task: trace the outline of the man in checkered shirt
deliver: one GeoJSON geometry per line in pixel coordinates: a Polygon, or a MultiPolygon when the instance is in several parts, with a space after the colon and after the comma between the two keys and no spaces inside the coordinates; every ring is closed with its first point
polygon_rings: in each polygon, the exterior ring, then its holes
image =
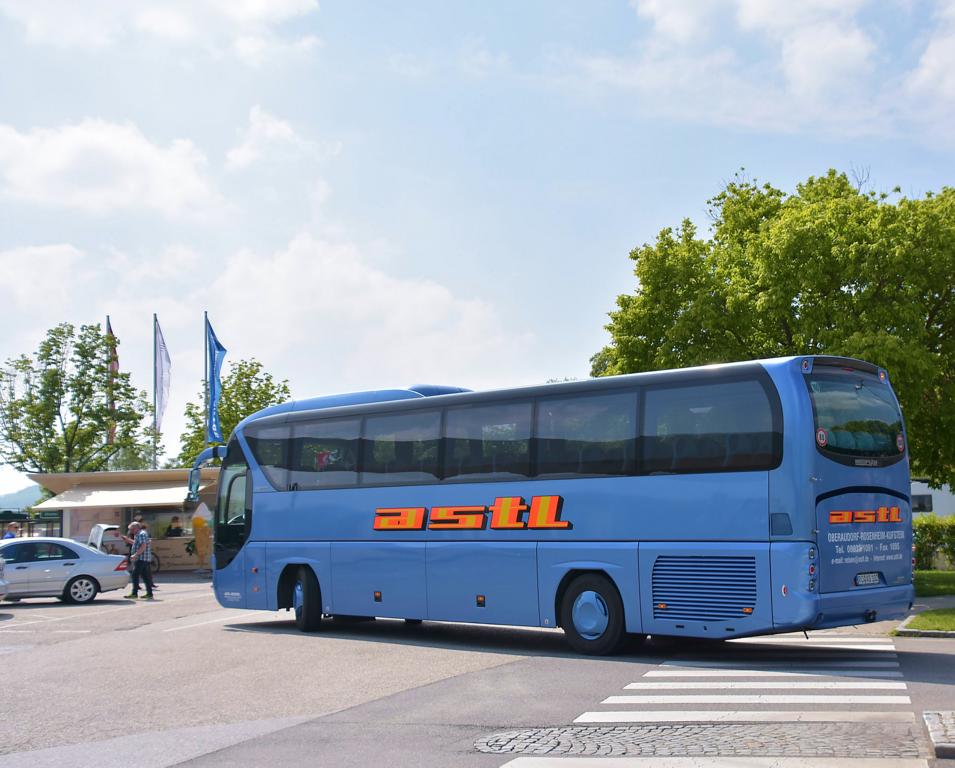
{"type": "Polygon", "coordinates": [[[142,599],[153,600],[153,583],[151,573],[151,540],[147,531],[137,522],[133,522],[128,527],[129,535],[133,541],[131,549],[130,562],[132,573],[131,593],[125,597],[129,599],[137,599],[141,578],[147,591],[142,599]]]}

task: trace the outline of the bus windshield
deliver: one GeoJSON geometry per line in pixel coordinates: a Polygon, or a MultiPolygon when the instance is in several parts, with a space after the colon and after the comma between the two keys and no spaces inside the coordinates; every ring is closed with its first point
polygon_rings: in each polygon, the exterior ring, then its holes
{"type": "Polygon", "coordinates": [[[821,374],[810,377],[810,393],[814,408],[817,445],[825,452],[850,457],[883,458],[898,457],[904,449],[900,411],[889,387],[871,376],[850,374],[821,374]]]}

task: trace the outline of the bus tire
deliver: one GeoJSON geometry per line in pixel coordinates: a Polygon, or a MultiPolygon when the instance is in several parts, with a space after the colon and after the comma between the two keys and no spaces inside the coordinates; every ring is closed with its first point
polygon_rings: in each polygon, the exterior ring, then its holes
{"type": "Polygon", "coordinates": [[[568,586],[561,599],[560,612],[560,623],[565,632],[569,645],[577,652],[592,655],[609,655],[618,650],[626,636],[623,604],[615,586],[605,575],[588,573],[577,577],[568,586]]]}
{"type": "Polygon", "coordinates": [[[320,587],[313,571],[309,566],[304,565],[299,567],[293,587],[292,600],[296,626],[301,632],[313,632],[319,630],[322,617],[322,603],[320,587]]]}

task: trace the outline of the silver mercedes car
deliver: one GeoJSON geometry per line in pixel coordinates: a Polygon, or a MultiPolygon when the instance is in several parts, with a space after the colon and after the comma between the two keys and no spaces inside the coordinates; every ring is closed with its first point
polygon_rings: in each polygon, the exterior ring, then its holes
{"type": "Polygon", "coordinates": [[[34,537],[0,540],[0,556],[5,562],[5,578],[7,582],[7,600],[35,597],[55,597],[74,603],[86,603],[92,601],[98,593],[124,588],[129,580],[124,556],[105,554],[78,543],[70,539],[50,537],[34,537]]]}

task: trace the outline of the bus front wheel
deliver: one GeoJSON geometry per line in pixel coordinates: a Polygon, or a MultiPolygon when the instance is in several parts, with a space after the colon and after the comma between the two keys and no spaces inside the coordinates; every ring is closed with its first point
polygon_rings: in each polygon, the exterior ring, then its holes
{"type": "Polygon", "coordinates": [[[608,655],[618,650],[625,638],[625,626],[623,605],[616,588],[608,578],[600,574],[590,573],[579,576],[570,583],[563,596],[560,607],[560,620],[570,645],[575,651],[590,655],[608,655]]]}
{"type": "Polygon", "coordinates": [[[312,632],[319,629],[322,616],[322,607],[320,587],[314,573],[310,567],[300,565],[293,588],[292,600],[296,626],[299,630],[305,632],[312,632]]]}

